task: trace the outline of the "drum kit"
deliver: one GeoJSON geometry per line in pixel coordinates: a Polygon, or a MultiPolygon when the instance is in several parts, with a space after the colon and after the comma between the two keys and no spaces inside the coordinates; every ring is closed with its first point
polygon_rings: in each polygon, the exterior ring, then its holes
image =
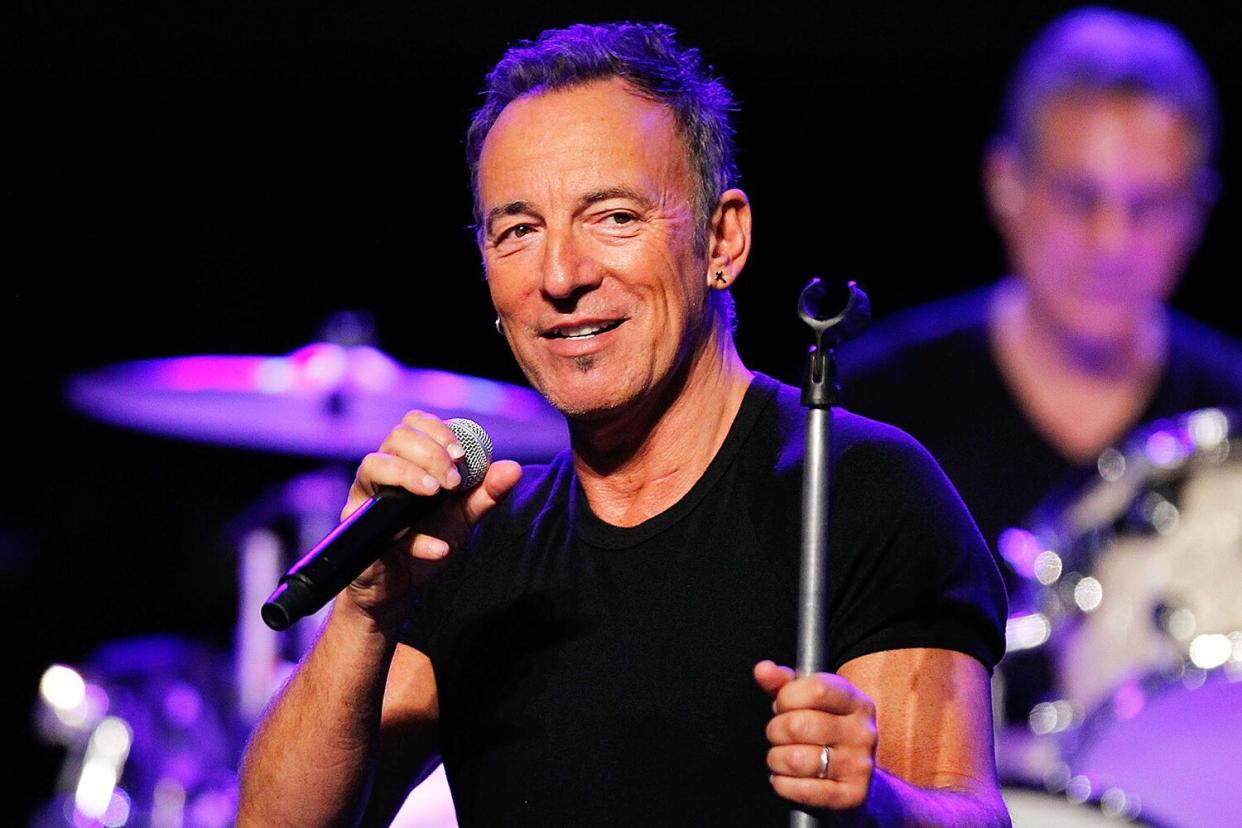
{"type": "MultiPolygon", "coordinates": [[[[238,607],[232,650],[224,653],[181,635],[158,635],[107,642],[81,664],[49,666],[40,684],[35,724],[44,740],[63,747],[65,755],[55,795],[35,817],[35,826],[174,826],[204,828],[233,825],[237,802],[237,766],[246,738],[264,708],[313,639],[326,610],[277,633],[261,622],[260,607],[285,570],[335,525],[356,465],[412,409],[473,419],[486,429],[499,456],[526,462],[545,460],[569,444],[564,419],[532,390],[489,379],[404,366],[371,345],[325,339],[280,356],[205,355],[126,362],[73,377],[65,386],[66,398],[77,411],[107,423],[173,438],[303,457],[324,463],[324,468],[279,485],[221,531],[237,551],[238,607]]],[[[408,799],[393,824],[402,828],[446,828],[458,824],[442,769],[423,782],[408,799]]]]}
{"type": "Polygon", "coordinates": [[[1046,685],[1021,720],[1011,714],[998,728],[997,757],[1015,825],[1097,825],[1125,821],[1164,826],[1224,825],[1242,820],[1242,788],[1235,771],[1242,754],[1242,423],[1234,412],[1205,408],[1148,424],[1099,456],[1096,474],[1085,484],[1050,497],[1034,513],[1028,527],[1008,530],[1000,540],[1001,553],[1028,586],[1023,596],[1011,596],[1006,656],[996,671],[996,697],[1024,690],[1036,658],[1045,665],[1046,685]]]}

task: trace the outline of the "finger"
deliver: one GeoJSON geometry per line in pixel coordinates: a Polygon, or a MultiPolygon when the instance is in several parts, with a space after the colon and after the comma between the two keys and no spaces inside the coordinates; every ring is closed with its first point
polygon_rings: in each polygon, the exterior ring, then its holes
{"type": "Polygon", "coordinates": [[[425,424],[434,429],[436,435],[404,423],[391,430],[380,447],[379,452],[401,457],[423,468],[437,479],[445,489],[453,489],[461,483],[461,476],[453,454],[460,458],[464,450],[454,439],[447,447],[440,442],[443,438],[431,424],[425,424]]]}
{"type": "Polygon", "coordinates": [[[441,482],[426,470],[404,458],[380,452],[373,452],[365,457],[360,465],[346,504],[342,512],[342,519],[351,514],[367,500],[376,495],[381,487],[388,486],[398,487],[420,496],[431,496],[441,489],[441,482]]]}
{"type": "Polygon", "coordinates": [[[444,420],[422,411],[414,410],[407,413],[403,419],[402,424],[429,437],[445,450],[454,466],[466,456],[466,452],[457,435],[444,420]]]}
{"type": "Polygon", "coordinates": [[[818,673],[796,679],[783,686],[776,697],[775,708],[777,712],[799,709],[815,709],[844,716],[862,710],[874,709],[869,698],[844,678],[830,673],[818,673]]]}
{"type": "Polygon", "coordinates": [[[755,680],[763,691],[770,696],[775,696],[780,688],[795,678],[795,672],[790,668],[778,665],[771,660],[765,660],[756,664],[753,671],[755,680]]]}
{"type": "Polygon", "coordinates": [[[843,782],[832,779],[804,778],[773,774],[771,778],[771,783],[776,793],[787,800],[807,806],[832,810],[844,810],[858,807],[864,804],[871,777],[843,782]]]}
{"type": "Polygon", "coordinates": [[[824,745],[796,744],[776,746],[770,749],[767,755],[767,763],[770,771],[775,774],[794,777],[809,778],[834,778],[834,772],[843,764],[840,750],[829,749],[829,760],[825,777],[820,777],[819,773],[822,766],[823,751],[824,745]]]}
{"type": "Polygon", "coordinates": [[[451,552],[450,545],[446,540],[428,534],[420,533],[413,537],[408,550],[412,556],[421,560],[434,561],[443,559],[451,552]]]}
{"type": "MultiPolygon", "coordinates": [[[[452,446],[456,445],[461,448],[454,433],[444,421],[435,416],[419,410],[411,410],[404,415],[401,424],[426,434],[438,444],[447,450],[452,446]]],[[[458,459],[465,454],[462,450],[454,459],[458,459]]]]}
{"type": "Polygon", "coordinates": [[[399,547],[415,558],[424,561],[436,561],[449,555],[451,551],[462,547],[468,539],[469,532],[475,522],[510,491],[521,475],[521,467],[512,461],[499,461],[490,467],[485,479],[474,489],[450,497],[443,507],[423,516],[417,526],[418,534],[410,533],[398,535],[399,547]]]}
{"type": "Polygon", "coordinates": [[[856,726],[853,720],[816,710],[800,709],[778,714],[769,721],[765,729],[766,738],[773,746],[796,745],[834,745],[864,740],[861,736],[857,739],[850,739],[849,727],[856,726]]]}
{"type": "Polygon", "coordinates": [[[508,460],[499,460],[490,465],[482,482],[468,493],[463,503],[463,514],[468,525],[472,526],[506,496],[518,482],[522,473],[521,467],[518,463],[508,460]]]}

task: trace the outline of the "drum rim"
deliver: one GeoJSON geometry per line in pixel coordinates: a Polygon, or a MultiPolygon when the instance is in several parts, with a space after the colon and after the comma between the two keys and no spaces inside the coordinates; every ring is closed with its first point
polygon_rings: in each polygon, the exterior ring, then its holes
{"type": "MultiPolygon", "coordinates": [[[[1157,670],[1151,671],[1136,681],[1117,688],[1085,715],[1081,725],[1057,735],[1064,765],[1072,776],[1087,775],[1094,789],[1101,780],[1084,770],[1092,747],[1098,746],[1100,739],[1113,726],[1129,720],[1118,715],[1114,701],[1118,692],[1127,687],[1137,685],[1147,698],[1145,705],[1173,693],[1187,692],[1193,693],[1211,684],[1227,683],[1242,686],[1242,670],[1237,666],[1222,665],[1214,668],[1185,667],[1178,673],[1157,670]]],[[[1158,803],[1143,801],[1139,813],[1140,825],[1148,825],[1154,828],[1166,828],[1171,824],[1160,816],[1158,803]],[[1156,808],[1157,814],[1148,813],[1151,806],[1156,808]]],[[[1119,784],[1115,786],[1125,792],[1125,787],[1119,784]]]]}
{"type": "Polygon", "coordinates": [[[1100,456],[1113,451],[1121,458],[1125,470],[1117,480],[1107,480],[1098,470],[1087,478],[1071,482],[1054,491],[1032,510],[1024,524],[1045,548],[1055,551],[1062,558],[1064,573],[1084,570],[1101,544],[1116,537],[1115,526],[1122,514],[1116,513],[1090,523],[1074,526],[1068,513],[1093,495],[1106,492],[1121,492],[1127,505],[1146,486],[1152,483],[1183,478],[1190,467],[1222,464],[1237,450],[1242,452],[1242,410],[1225,406],[1192,409],[1170,416],[1157,418],[1134,428],[1114,446],[1103,450],[1100,456]],[[1196,446],[1175,462],[1159,464],[1151,460],[1147,446],[1152,437],[1161,433],[1175,433],[1183,445],[1194,442],[1189,433],[1193,423],[1207,417],[1224,419],[1224,431],[1221,442],[1228,446],[1223,458],[1212,456],[1207,449],[1196,446]]]}
{"type": "MultiPolygon", "coordinates": [[[[1135,818],[1131,819],[1120,816],[1115,817],[1107,814],[1099,796],[1094,794],[1083,800],[1073,798],[1064,790],[1055,790],[1035,782],[1018,778],[1000,780],[1000,787],[1002,798],[1007,791],[1035,794],[1075,807],[1086,808],[1100,812],[1107,819],[1119,825],[1130,825],[1142,828],[1175,828],[1175,826],[1167,822],[1151,818],[1141,811],[1135,818]]],[[[1005,808],[1009,809],[1007,801],[1005,808]]]]}

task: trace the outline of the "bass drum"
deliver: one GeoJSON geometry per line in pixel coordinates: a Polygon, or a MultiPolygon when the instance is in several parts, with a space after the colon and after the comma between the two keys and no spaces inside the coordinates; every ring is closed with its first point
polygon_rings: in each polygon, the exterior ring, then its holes
{"type": "Polygon", "coordinates": [[[1088,798],[1079,800],[1065,793],[1053,793],[1041,788],[1019,784],[1002,785],[1002,794],[1011,817],[1013,828],[1100,828],[1105,825],[1114,828],[1124,824],[1148,826],[1148,828],[1161,828],[1158,823],[1139,821],[1122,808],[1116,807],[1111,801],[1088,798]]]}
{"type": "Polygon", "coordinates": [[[1075,732],[1068,735],[1067,759],[1080,786],[1123,793],[1125,798],[1139,806],[1135,811],[1169,826],[1200,826],[1236,824],[1242,811],[1242,788],[1237,773],[1242,747],[1242,670],[1231,667],[1212,671],[1189,669],[1180,678],[1156,677],[1123,686],[1075,732]]]}

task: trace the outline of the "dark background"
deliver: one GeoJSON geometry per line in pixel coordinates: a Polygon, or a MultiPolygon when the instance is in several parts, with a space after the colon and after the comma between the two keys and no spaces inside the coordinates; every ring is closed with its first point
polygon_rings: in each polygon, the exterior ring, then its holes
{"type": "MultiPolygon", "coordinates": [[[[236,611],[235,552],[226,528],[274,486],[322,465],[320,460],[160,438],[91,421],[62,402],[63,382],[81,371],[132,359],[200,354],[282,354],[314,340],[331,312],[362,307],[374,315],[379,346],[403,363],[519,382],[521,377],[494,330],[474,248],[460,139],[483,75],[509,42],[551,25],[622,18],[667,20],[703,52],[737,94],[740,162],[756,220],[754,255],[735,291],[740,311],[739,347],[749,366],[793,382],[809,337],[794,312],[797,293],[811,274],[860,280],[878,315],[992,280],[1005,265],[979,195],[978,162],[1019,49],[1064,3],[817,4],[813,9],[768,2],[740,14],[719,5],[681,12],[659,3],[612,4],[604,11],[575,4],[258,3],[19,0],[0,31],[5,133],[2,332],[7,442],[0,530],[0,582],[12,632],[3,699],[5,733],[17,736],[3,822],[49,797],[61,755],[32,734],[37,675],[52,661],[78,663],[104,642],[169,631],[226,650],[230,645],[236,611]]],[[[1163,3],[1126,4],[1175,22],[1200,49],[1218,82],[1226,119],[1222,199],[1176,304],[1233,334],[1242,326],[1224,288],[1242,264],[1233,127],[1242,108],[1241,19],[1224,4],[1163,3]]]]}

